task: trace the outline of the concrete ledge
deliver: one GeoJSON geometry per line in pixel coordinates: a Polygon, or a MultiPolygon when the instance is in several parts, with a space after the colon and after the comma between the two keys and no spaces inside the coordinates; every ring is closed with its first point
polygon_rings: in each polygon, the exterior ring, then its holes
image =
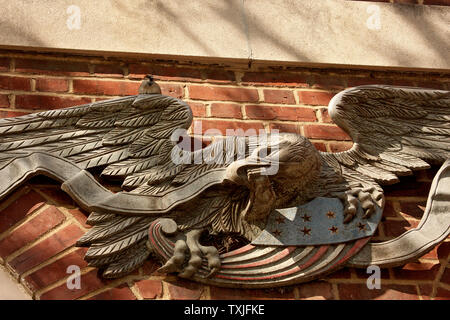
{"type": "Polygon", "coordinates": [[[2,11],[0,18],[0,47],[7,48],[39,49],[104,54],[125,54],[158,57],[205,59],[230,59],[242,62],[274,62],[279,64],[357,66],[417,69],[450,70],[450,30],[447,25],[450,18],[450,7],[440,6],[421,6],[357,1],[319,0],[233,0],[221,1],[209,0],[173,1],[155,0],[100,0],[94,1],[86,0],[68,1],[34,0],[15,2],[0,0],[2,11]]]}
{"type": "Polygon", "coordinates": [[[0,266],[0,300],[31,300],[31,297],[27,294],[26,294],[24,289],[22,288],[20,284],[12,280],[12,279],[8,272],[5,268],[0,266]]]}

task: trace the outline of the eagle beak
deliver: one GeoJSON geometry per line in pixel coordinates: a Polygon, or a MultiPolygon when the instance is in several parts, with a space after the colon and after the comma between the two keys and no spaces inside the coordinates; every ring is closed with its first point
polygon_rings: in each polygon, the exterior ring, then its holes
{"type": "Polygon", "coordinates": [[[244,185],[250,188],[247,172],[252,169],[266,167],[271,165],[268,163],[256,161],[255,159],[249,158],[240,160],[236,161],[229,165],[226,170],[225,179],[226,180],[230,181],[239,185],[244,185]]]}

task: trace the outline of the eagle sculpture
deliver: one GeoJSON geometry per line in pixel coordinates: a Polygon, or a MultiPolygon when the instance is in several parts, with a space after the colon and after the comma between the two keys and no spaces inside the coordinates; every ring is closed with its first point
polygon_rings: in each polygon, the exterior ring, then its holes
{"type": "MultiPolygon", "coordinates": [[[[2,198],[31,175],[44,174],[61,181],[63,187],[82,207],[91,212],[86,223],[94,226],[77,242],[77,246],[89,246],[85,258],[91,266],[98,267],[106,278],[118,277],[137,269],[152,253],[158,256],[157,244],[149,238],[149,230],[160,220],[167,236],[176,234],[160,271],[177,273],[181,276],[208,279],[218,273],[227,256],[219,254],[223,248],[202,242],[205,234],[213,238],[233,237],[247,243],[257,240],[265,230],[274,211],[306,205],[315,199],[335,198],[342,204],[341,224],[349,225],[361,211],[360,224],[383,211],[384,203],[383,186],[399,182],[399,176],[412,175],[413,171],[427,169],[432,164],[441,164],[450,158],[450,92],[418,88],[383,86],[360,86],[340,92],[329,103],[329,113],[335,123],[351,136],[353,147],[346,152],[332,153],[318,151],[308,139],[296,134],[271,134],[262,139],[251,136],[216,137],[212,143],[202,148],[191,148],[192,138],[186,133],[193,120],[192,112],[186,102],[161,94],[160,88],[148,75],[141,84],[138,95],[120,98],[0,120],[0,194],[2,198]],[[120,181],[123,191],[115,193],[105,189],[88,171],[96,168],[100,169],[100,180],[120,181]]],[[[312,249],[319,250],[325,243],[304,243],[312,249]]],[[[370,238],[374,230],[358,238],[370,238]]],[[[309,229],[305,227],[302,234],[306,236],[309,229]]],[[[300,239],[296,246],[303,246],[300,239]]]]}

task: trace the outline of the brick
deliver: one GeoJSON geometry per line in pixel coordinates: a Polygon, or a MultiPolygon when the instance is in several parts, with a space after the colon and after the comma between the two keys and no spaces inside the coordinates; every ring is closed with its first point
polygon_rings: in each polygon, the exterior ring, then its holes
{"type": "Polygon", "coordinates": [[[441,260],[448,259],[450,256],[450,243],[448,240],[447,242],[440,243],[437,249],[437,254],[439,259],[441,260]]]}
{"type": "Polygon", "coordinates": [[[196,300],[200,298],[202,294],[203,290],[203,285],[190,281],[186,281],[181,279],[177,279],[176,281],[166,281],[167,285],[169,294],[171,299],[178,300],[196,300]]]}
{"type": "MultiPolygon", "coordinates": [[[[354,271],[357,277],[361,279],[365,279],[367,280],[373,273],[374,272],[368,273],[367,274],[367,270],[363,268],[354,268],[354,271]]],[[[381,268],[380,271],[380,275],[381,279],[389,279],[390,277],[389,270],[385,268],[381,268]]],[[[383,287],[383,283],[381,283],[382,285],[383,287]]]]}
{"type": "Polygon", "coordinates": [[[436,291],[436,296],[435,294],[434,300],[450,300],[450,290],[444,289],[446,288],[438,287],[436,291]]]}
{"type": "Polygon", "coordinates": [[[53,228],[62,223],[65,219],[64,215],[59,210],[54,207],[49,207],[9,234],[7,237],[0,241],[0,256],[4,258],[35,240],[53,228]]]}
{"type": "Polygon", "coordinates": [[[394,206],[392,202],[393,201],[387,200],[385,202],[385,206],[383,212],[383,217],[398,217],[398,215],[395,209],[394,210],[394,206]]]}
{"type": "Polygon", "coordinates": [[[183,98],[183,88],[181,85],[175,84],[159,84],[162,92],[162,94],[170,96],[176,98],[180,99],[183,98]]]}
{"type": "Polygon", "coordinates": [[[263,89],[264,97],[264,101],[268,103],[281,104],[296,104],[293,92],[289,90],[275,90],[265,89],[264,91],[263,89]]]}
{"type": "MultiPolygon", "coordinates": [[[[380,230],[381,229],[377,227],[373,236],[375,239],[373,240],[377,240],[376,239],[381,237],[380,230]]],[[[386,218],[382,217],[381,221],[384,221],[382,220],[386,218]]]]}
{"type": "Polygon", "coordinates": [[[387,237],[396,237],[413,228],[417,227],[417,226],[419,222],[417,221],[409,221],[405,220],[401,221],[389,220],[390,221],[383,222],[383,226],[384,232],[387,237]]]}
{"type": "Polygon", "coordinates": [[[314,75],[312,79],[312,85],[311,87],[316,89],[333,90],[341,90],[345,88],[345,82],[344,78],[339,76],[325,75],[314,75]]]}
{"type": "Polygon", "coordinates": [[[68,83],[68,81],[64,79],[48,78],[39,78],[37,79],[36,80],[36,89],[37,91],[48,92],[67,92],[69,88],[68,83]]]}
{"type": "Polygon", "coordinates": [[[258,92],[256,89],[238,88],[233,88],[216,86],[212,86],[188,85],[189,92],[189,96],[191,99],[206,100],[234,101],[239,102],[255,102],[259,100],[258,92]]]}
{"type": "Polygon", "coordinates": [[[36,244],[9,262],[9,264],[19,275],[44,262],[55,255],[71,246],[73,246],[78,239],[83,235],[83,231],[75,225],[71,224],[42,241],[36,244]]]}
{"type": "Polygon", "coordinates": [[[148,276],[153,275],[158,272],[155,271],[161,267],[162,266],[152,259],[145,261],[141,268],[141,272],[143,276],[144,275],[148,276]]]}
{"type": "Polygon", "coordinates": [[[194,117],[206,117],[206,105],[202,103],[194,102],[188,102],[188,104],[190,107],[192,111],[194,117]]]}
{"type": "Polygon", "coordinates": [[[426,205],[426,201],[417,202],[410,202],[400,201],[401,214],[407,217],[411,217],[413,218],[420,219],[423,215],[426,205]]]}
{"type": "Polygon", "coordinates": [[[346,151],[352,148],[353,144],[352,142],[330,142],[329,145],[331,152],[341,152],[346,151]]]}
{"type": "Polygon", "coordinates": [[[324,143],[320,142],[312,142],[315,148],[320,151],[326,152],[327,150],[326,145],[324,143]]]}
{"type": "Polygon", "coordinates": [[[234,133],[237,134],[238,130],[242,130],[244,135],[253,135],[261,133],[259,130],[264,130],[262,123],[256,122],[242,122],[219,120],[203,120],[195,122],[201,122],[201,133],[204,134],[216,135],[219,133],[224,136],[227,135],[227,131],[231,134],[232,129],[234,133]],[[210,131],[207,134],[206,131],[210,131]]]}
{"type": "Polygon", "coordinates": [[[414,176],[409,176],[407,177],[402,177],[401,182],[393,186],[388,186],[384,187],[385,189],[385,193],[386,197],[422,197],[427,198],[431,185],[431,183],[427,182],[417,182],[414,176]]]}
{"type": "Polygon", "coordinates": [[[123,77],[124,75],[124,71],[122,66],[118,64],[95,64],[94,67],[94,71],[95,75],[103,77],[123,77]]]}
{"type": "Polygon", "coordinates": [[[91,226],[87,224],[86,223],[88,215],[88,213],[83,211],[82,210],[78,208],[73,208],[75,209],[68,209],[69,213],[84,227],[87,228],[91,228],[91,226]]]}
{"type": "Polygon", "coordinates": [[[48,291],[44,293],[40,296],[40,300],[73,300],[79,298],[88,294],[105,286],[105,285],[97,275],[97,270],[94,270],[81,276],[81,289],[70,289],[67,287],[67,283],[64,283],[59,286],[48,291]]]}
{"type": "Polygon", "coordinates": [[[339,295],[340,299],[345,300],[418,300],[418,293],[415,286],[411,285],[389,285],[389,287],[385,286],[381,282],[381,289],[375,289],[369,290],[365,284],[338,284],[339,295]]]}
{"type": "Polygon", "coordinates": [[[131,64],[129,66],[129,77],[132,78],[142,79],[146,75],[151,75],[157,80],[185,81],[201,81],[202,79],[201,71],[198,69],[182,67],[178,67],[157,65],[131,64]]]}
{"type": "Polygon", "coordinates": [[[212,104],[211,105],[211,116],[214,117],[227,118],[231,118],[242,119],[242,115],[241,106],[237,104],[223,103],[214,103],[212,104]]]}
{"type": "Polygon", "coordinates": [[[309,87],[309,75],[301,73],[288,72],[282,71],[284,72],[249,72],[245,73],[241,80],[243,84],[256,84],[270,86],[282,86],[305,87],[309,87]]]}
{"type": "Polygon", "coordinates": [[[447,265],[447,268],[445,268],[443,273],[440,279],[440,282],[447,285],[450,285],[450,265],[447,265]]]}
{"type": "Polygon", "coordinates": [[[135,295],[133,293],[128,286],[124,285],[126,286],[121,287],[117,287],[103,292],[96,295],[88,299],[89,300],[135,300],[137,299],[135,295]]]}
{"type": "Polygon", "coordinates": [[[301,104],[314,105],[321,105],[326,106],[334,95],[333,93],[326,92],[304,91],[298,91],[297,94],[299,99],[299,103],[301,104]]]}
{"type": "Polygon", "coordinates": [[[325,125],[317,125],[305,125],[304,127],[305,137],[315,139],[334,140],[352,140],[341,128],[335,126],[325,125]]]}
{"type": "Polygon", "coordinates": [[[275,300],[282,299],[280,300],[294,299],[294,292],[292,287],[288,287],[271,289],[242,289],[238,288],[234,289],[230,288],[223,288],[212,286],[210,288],[210,295],[212,300],[275,300]]]}
{"type": "Polygon", "coordinates": [[[313,109],[298,107],[282,107],[278,106],[256,105],[245,105],[246,114],[250,119],[269,120],[279,120],[296,121],[313,122],[317,121],[315,113],[313,109]]]}
{"type": "Polygon", "coordinates": [[[313,281],[315,282],[304,283],[298,287],[299,298],[307,300],[328,300],[333,299],[332,286],[331,284],[323,281],[313,281]]]}
{"type": "Polygon", "coordinates": [[[450,300],[450,290],[448,290],[442,287],[437,287],[434,294],[433,293],[433,285],[429,284],[420,284],[419,287],[422,299],[427,300],[450,300]]]}
{"type": "Polygon", "coordinates": [[[406,79],[393,79],[392,82],[393,85],[398,86],[406,86],[415,87],[417,86],[415,81],[406,79]]]}
{"type": "Polygon", "coordinates": [[[38,188],[44,188],[47,186],[54,188],[60,188],[61,184],[58,182],[50,178],[43,175],[36,175],[38,176],[31,177],[27,182],[27,184],[33,187],[38,188]]]}
{"type": "Polygon", "coordinates": [[[70,275],[67,271],[67,268],[72,265],[80,266],[80,270],[81,269],[87,266],[87,262],[84,260],[84,256],[87,251],[87,248],[80,248],[66,255],[46,266],[32,273],[25,278],[25,280],[31,290],[36,291],[44,288],[70,275]]]}
{"type": "Polygon", "coordinates": [[[432,298],[433,285],[431,284],[419,284],[418,286],[420,291],[420,295],[423,300],[431,300],[432,298]]]}
{"type": "Polygon", "coordinates": [[[0,58],[0,71],[9,71],[10,63],[10,59],[8,58],[0,58]]]}
{"type": "Polygon", "coordinates": [[[415,171],[414,173],[416,177],[417,181],[424,182],[431,182],[433,179],[436,173],[434,170],[422,170],[418,171],[415,171]]]}
{"type": "Polygon", "coordinates": [[[91,98],[67,97],[58,96],[36,95],[16,95],[16,108],[31,109],[33,110],[38,109],[56,109],[70,107],[85,104],[91,103],[91,98]]]}
{"type": "Polygon", "coordinates": [[[372,85],[379,84],[392,85],[393,83],[392,79],[378,78],[373,77],[369,76],[364,76],[366,77],[353,77],[348,79],[348,87],[362,86],[365,85],[372,85]]]}
{"type": "Polygon", "coordinates": [[[418,81],[417,84],[418,87],[433,89],[443,90],[447,90],[446,89],[445,83],[434,81],[418,81]]]}
{"type": "Polygon", "coordinates": [[[101,80],[86,80],[74,79],[73,82],[73,92],[80,94],[103,95],[122,96],[129,95],[133,95],[137,94],[140,83],[138,82],[115,81],[101,80]]]}
{"type": "Polygon", "coordinates": [[[43,198],[37,193],[33,191],[31,191],[21,196],[0,212],[0,233],[5,231],[11,227],[18,223],[22,220],[29,214],[30,214],[39,208],[45,203],[45,199],[43,198]]]}
{"type": "Polygon", "coordinates": [[[235,72],[226,70],[218,69],[209,69],[209,68],[204,71],[204,76],[205,74],[206,81],[216,83],[231,83],[236,82],[235,72]]]}
{"type": "Polygon", "coordinates": [[[433,281],[435,279],[440,268],[440,264],[426,263],[422,263],[419,262],[415,263],[409,263],[401,267],[393,268],[392,269],[395,278],[405,280],[429,280],[433,281]]]}
{"type": "Polygon", "coordinates": [[[39,192],[44,194],[44,196],[48,197],[51,199],[52,203],[62,206],[68,207],[69,206],[76,206],[75,202],[68,194],[61,190],[60,186],[58,185],[53,186],[49,185],[48,186],[39,185],[35,187],[38,188],[39,192]]]}
{"type": "Polygon", "coordinates": [[[300,127],[300,126],[296,124],[282,123],[270,123],[270,126],[269,126],[272,133],[274,130],[278,130],[281,133],[292,133],[301,134],[300,127]]]}
{"type": "Polygon", "coordinates": [[[423,4],[428,5],[435,5],[450,6],[450,0],[424,0],[423,3],[423,4]]]}
{"type": "MultiPolygon", "coordinates": [[[[24,112],[12,111],[6,111],[0,110],[0,118],[3,118],[16,117],[28,114],[29,113],[24,112]]],[[[0,106],[1,108],[1,104],[0,102],[0,106]]],[[[0,99],[1,101],[1,96],[0,99]]]]}
{"type": "Polygon", "coordinates": [[[0,89],[6,90],[25,91],[30,91],[31,89],[31,83],[29,78],[20,77],[6,76],[0,76],[0,89]]]}
{"type": "Polygon", "coordinates": [[[16,59],[15,66],[15,71],[17,72],[39,74],[57,75],[78,76],[89,76],[89,71],[88,64],[84,62],[53,60],[27,59],[16,59]]]}
{"type": "Polygon", "coordinates": [[[345,267],[333,272],[325,278],[328,279],[350,279],[351,277],[351,268],[345,267]]]}
{"type": "Polygon", "coordinates": [[[382,84],[390,85],[403,86],[416,86],[416,82],[410,79],[400,79],[396,78],[392,79],[384,78],[375,78],[368,76],[367,77],[357,78],[359,77],[350,78],[348,81],[348,87],[352,87],[365,85],[382,84]]]}
{"type": "Polygon", "coordinates": [[[321,115],[322,121],[322,122],[327,123],[331,123],[333,122],[328,112],[328,109],[323,108],[322,107],[319,111],[321,115]]]}
{"type": "Polygon", "coordinates": [[[8,108],[9,106],[9,98],[7,94],[0,94],[0,107],[8,108]]]}
{"type": "Polygon", "coordinates": [[[151,279],[147,280],[142,280],[136,283],[137,289],[138,287],[139,292],[144,299],[154,299],[162,296],[162,282],[159,280],[154,280],[151,279]]]}
{"type": "Polygon", "coordinates": [[[438,244],[437,246],[433,247],[432,250],[423,255],[421,258],[422,259],[438,260],[437,250],[439,246],[438,244]]]}

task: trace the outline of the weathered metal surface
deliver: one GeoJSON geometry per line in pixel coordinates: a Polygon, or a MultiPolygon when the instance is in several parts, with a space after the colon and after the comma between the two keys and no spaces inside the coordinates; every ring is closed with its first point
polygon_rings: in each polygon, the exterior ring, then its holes
{"type": "Polygon", "coordinates": [[[364,268],[370,265],[377,265],[381,267],[392,267],[404,264],[419,258],[426,253],[430,251],[439,243],[447,238],[450,233],[450,159],[444,163],[434,179],[430,191],[425,211],[418,226],[409,230],[402,235],[390,241],[369,244],[358,254],[348,261],[348,265],[354,267],[364,268]]]}
{"type": "Polygon", "coordinates": [[[354,219],[348,223],[344,223],[344,209],[341,201],[338,199],[319,197],[306,204],[296,207],[274,210],[269,217],[266,227],[256,239],[252,241],[253,245],[290,246],[313,245],[318,245],[342,243],[362,238],[368,237],[373,235],[381,219],[382,211],[377,205],[375,212],[367,219],[363,218],[364,213],[362,208],[359,207],[354,219]]]}
{"type": "Polygon", "coordinates": [[[236,136],[220,139],[200,150],[183,147],[183,141],[191,139],[184,131],[192,124],[192,112],[184,101],[162,95],[150,76],[140,86],[138,95],[0,120],[0,199],[5,198],[11,191],[33,175],[44,174],[61,182],[64,190],[85,209],[92,212],[86,221],[93,226],[76,244],[89,247],[85,257],[90,266],[102,268],[104,277],[114,278],[127,274],[141,265],[152,251],[164,261],[161,271],[216,285],[254,287],[269,287],[307,281],[350,263],[356,267],[377,262],[386,266],[403,263],[422,254],[444,239],[448,233],[450,202],[448,196],[448,160],[435,179],[427,207],[427,213],[419,227],[388,243],[370,244],[362,249],[373,234],[381,218],[384,199],[382,186],[397,182],[400,177],[429,167],[428,162],[443,163],[450,158],[450,92],[426,89],[383,86],[365,86],[353,88],[337,94],[330,103],[329,112],[333,120],[353,138],[355,144],[350,150],[338,153],[318,152],[307,138],[294,134],[270,135],[264,139],[236,136]],[[217,247],[204,245],[200,241],[202,233],[217,235],[239,235],[254,243],[220,256],[217,247]],[[88,170],[101,167],[102,178],[122,181],[123,192],[113,193],[104,188],[88,170]]]}

